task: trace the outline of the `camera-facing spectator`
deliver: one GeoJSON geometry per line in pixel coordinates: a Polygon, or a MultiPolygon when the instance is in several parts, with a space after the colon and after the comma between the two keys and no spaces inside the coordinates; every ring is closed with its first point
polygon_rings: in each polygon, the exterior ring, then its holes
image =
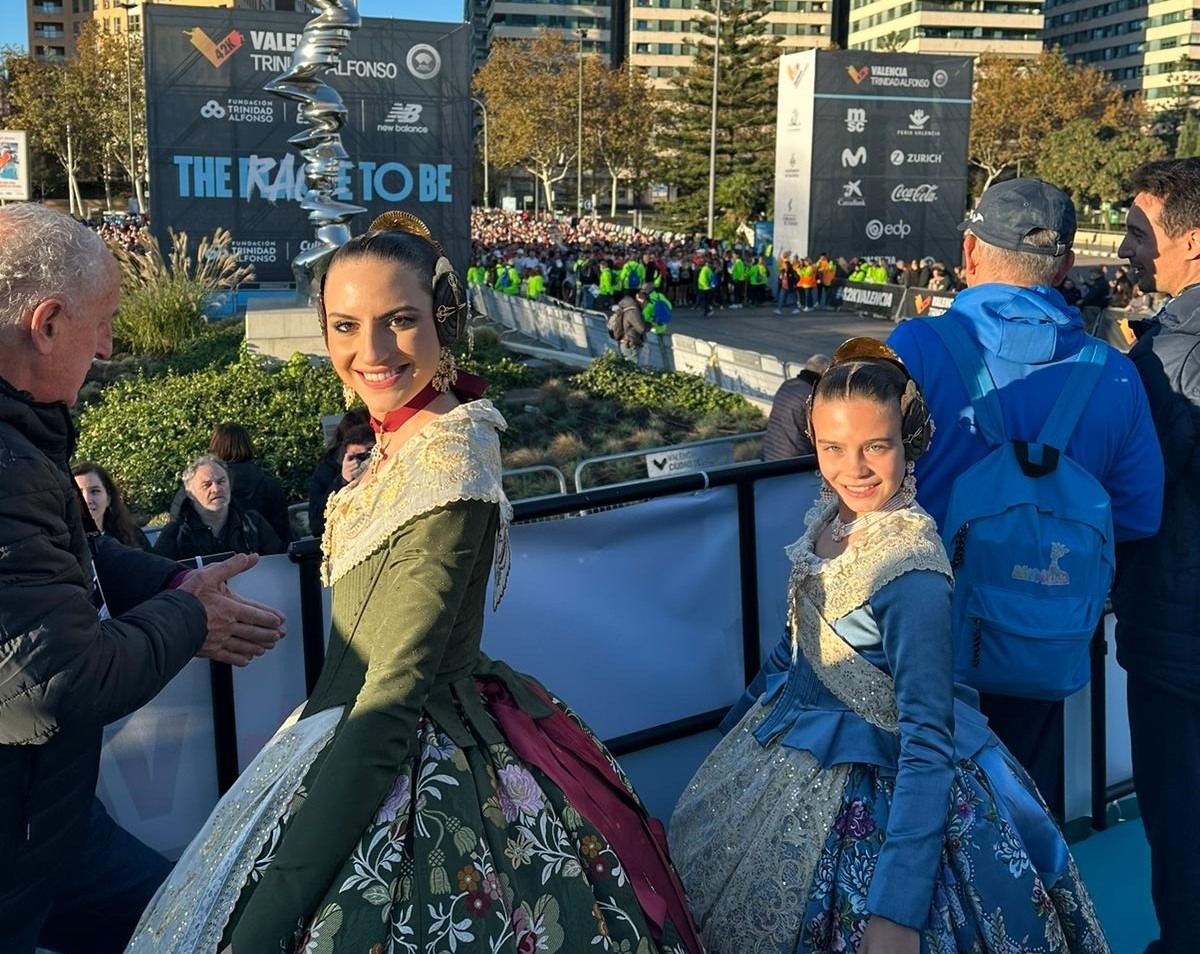
{"type": "Polygon", "coordinates": [[[225,463],[219,458],[210,454],[197,457],[183,472],[182,481],[186,496],[177,515],[161,532],[154,545],[154,552],[176,560],[181,560],[226,553],[256,553],[262,555],[276,554],[284,551],[285,545],[266,520],[256,511],[243,509],[233,498],[230,478],[225,463]]]}
{"type": "Polygon", "coordinates": [[[99,531],[115,538],[125,545],[150,550],[150,543],[132,516],[121,492],[108,472],[100,465],[91,461],[81,461],[72,466],[71,472],[93,522],[99,531]]]}

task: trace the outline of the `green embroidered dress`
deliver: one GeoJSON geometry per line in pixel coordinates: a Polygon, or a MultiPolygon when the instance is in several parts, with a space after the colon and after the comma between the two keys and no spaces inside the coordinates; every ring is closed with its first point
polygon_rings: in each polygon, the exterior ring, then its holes
{"type": "Polygon", "coordinates": [[[281,729],[218,806],[142,919],[128,952],[213,952],[231,941],[236,954],[274,954],[279,951],[426,954],[434,952],[699,951],[682,894],[665,854],[665,842],[605,750],[562,705],[531,680],[479,653],[487,585],[495,555],[497,603],[507,575],[507,530],[511,509],[500,486],[499,415],[487,401],[474,401],[429,423],[367,480],[340,491],[329,503],[325,538],[326,578],[333,586],[332,625],[326,665],[299,722],[281,729]],[[572,748],[581,760],[563,775],[572,748]],[[612,843],[622,839],[624,859],[612,843]]]}

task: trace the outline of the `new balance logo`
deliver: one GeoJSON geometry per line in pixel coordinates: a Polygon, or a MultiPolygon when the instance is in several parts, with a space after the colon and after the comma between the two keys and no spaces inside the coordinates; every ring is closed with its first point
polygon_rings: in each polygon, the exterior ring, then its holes
{"type": "Polygon", "coordinates": [[[418,122],[423,108],[420,104],[396,102],[384,122],[392,124],[406,124],[418,122]]]}

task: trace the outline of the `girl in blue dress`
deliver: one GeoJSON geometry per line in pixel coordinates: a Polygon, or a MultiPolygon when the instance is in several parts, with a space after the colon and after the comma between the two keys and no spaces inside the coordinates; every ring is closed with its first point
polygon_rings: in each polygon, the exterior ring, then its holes
{"type": "Polygon", "coordinates": [[[1086,890],[1059,831],[1027,776],[989,730],[973,690],[953,683],[950,613],[952,572],[932,519],[914,504],[913,463],[928,448],[934,426],[916,384],[890,349],[868,338],[845,343],[815,387],[809,420],[823,482],[822,499],[808,515],[804,535],[790,547],[789,631],[724,724],[726,736],[697,772],[675,810],[670,827],[671,849],[710,954],[833,952],[841,954],[1076,954],[1107,954],[1108,947],[1086,890]]]}

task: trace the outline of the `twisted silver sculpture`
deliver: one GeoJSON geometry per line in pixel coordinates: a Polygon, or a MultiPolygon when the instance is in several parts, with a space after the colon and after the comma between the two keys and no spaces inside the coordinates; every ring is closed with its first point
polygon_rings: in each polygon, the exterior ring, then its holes
{"type": "Polygon", "coordinates": [[[317,242],[296,256],[292,263],[299,294],[306,299],[316,264],[350,238],[349,220],[366,209],[336,198],[343,162],[350,158],[342,143],[340,132],[346,121],[347,109],[340,95],[320,77],[322,73],[335,64],[361,22],[356,0],[306,0],[318,13],[304,28],[301,39],[293,53],[291,68],[266,84],[265,90],[299,103],[299,119],[309,127],[289,139],[289,144],[297,148],[305,161],[304,171],[307,190],[301,205],[315,227],[317,242]]]}

